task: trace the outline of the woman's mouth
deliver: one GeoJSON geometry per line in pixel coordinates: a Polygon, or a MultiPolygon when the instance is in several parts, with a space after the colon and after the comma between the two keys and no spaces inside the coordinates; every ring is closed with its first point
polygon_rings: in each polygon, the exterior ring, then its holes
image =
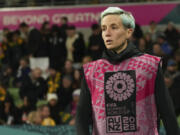
{"type": "Polygon", "coordinates": [[[108,45],[112,44],[112,40],[106,40],[106,44],[108,45]]]}

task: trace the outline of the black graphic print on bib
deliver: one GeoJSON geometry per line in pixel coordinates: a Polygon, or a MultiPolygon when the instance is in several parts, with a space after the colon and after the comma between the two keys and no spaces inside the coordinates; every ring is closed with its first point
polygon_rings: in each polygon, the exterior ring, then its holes
{"type": "Polygon", "coordinates": [[[105,98],[106,119],[106,132],[109,133],[117,133],[128,132],[132,132],[136,131],[136,78],[135,71],[131,70],[129,71],[107,72],[105,74],[104,90],[105,98]]]}

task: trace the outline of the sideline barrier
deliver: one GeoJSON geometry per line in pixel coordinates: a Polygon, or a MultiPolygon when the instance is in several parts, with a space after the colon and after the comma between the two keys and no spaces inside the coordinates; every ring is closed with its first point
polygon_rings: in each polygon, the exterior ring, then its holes
{"type": "Polygon", "coordinates": [[[25,125],[16,125],[14,126],[0,126],[0,132],[1,132],[0,134],[9,135],[76,135],[75,127],[73,126],[64,125],[52,127],[44,126],[25,125]]]}
{"type": "MultiPolygon", "coordinates": [[[[76,132],[75,126],[63,125],[51,127],[49,126],[43,126],[27,125],[16,125],[12,126],[0,126],[0,134],[7,135],[77,135],[76,132]]],[[[166,135],[166,134],[165,130],[163,126],[161,126],[159,135],[166,135]]]]}

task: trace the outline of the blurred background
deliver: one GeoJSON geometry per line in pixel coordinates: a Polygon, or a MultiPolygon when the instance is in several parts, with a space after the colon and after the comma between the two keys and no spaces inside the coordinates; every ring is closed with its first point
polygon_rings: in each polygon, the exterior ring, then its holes
{"type": "MultiPolygon", "coordinates": [[[[130,12],[134,15],[136,22],[136,26],[135,31],[130,41],[142,52],[157,56],[162,57],[163,63],[164,80],[171,96],[179,125],[180,125],[180,71],[180,4],[179,0],[163,1],[165,0],[72,0],[6,0],[0,0],[0,92],[0,125],[0,129],[8,135],[8,133],[14,133],[14,130],[18,129],[18,135],[24,134],[24,131],[28,131],[30,135],[32,131],[40,134],[75,135],[75,129],[74,127],[77,104],[79,100],[80,90],[80,84],[82,75],[81,70],[82,65],[94,60],[101,58],[102,53],[105,48],[101,33],[100,21],[99,17],[101,12],[109,6],[117,6],[130,12]],[[5,129],[3,126],[7,126],[5,129]]],[[[160,130],[161,135],[166,135],[162,123],[160,130]]]]}

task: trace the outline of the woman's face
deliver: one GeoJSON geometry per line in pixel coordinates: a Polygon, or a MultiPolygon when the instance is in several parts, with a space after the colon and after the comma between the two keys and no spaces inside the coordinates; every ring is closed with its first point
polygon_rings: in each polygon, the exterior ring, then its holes
{"type": "Polygon", "coordinates": [[[106,47],[107,49],[115,51],[118,53],[122,50],[122,46],[123,46],[128,43],[127,42],[127,41],[131,36],[133,32],[133,30],[128,28],[125,28],[119,15],[108,15],[104,17],[101,22],[102,34],[103,39],[106,47]]]}

